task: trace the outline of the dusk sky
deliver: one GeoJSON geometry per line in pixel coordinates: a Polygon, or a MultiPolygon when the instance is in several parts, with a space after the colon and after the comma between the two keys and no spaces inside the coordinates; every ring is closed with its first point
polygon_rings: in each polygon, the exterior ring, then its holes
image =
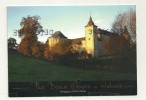
{"type": "MultiPolygon", "coordinates": [[[[110,30],[115,18],[118,13],[122,12],[127,11],[132,8],[136,10],[136,6],[134,5],[110,5],[112,6],[104,5],[105,6],[99,5],[101,6],[21,6],[23,7],[18,6],[14,7],[16,6],[8,7],[7,9],[8,27],[8,38],[11,37],[17,39],[17,43],[19,43],[21,39],[17,36],[14,36],[14,30],[18,30],[22,27],[20,27],[20,23],[22,19],[22,17],[27,17],[28,15],[32,16],[37,15],[41,17],[41,18],[39,21],[43,27],[43,29],[53,30],[54,32],[56,31],[60,31],[67,37],[71,39],[74,38],[84,37],[85,36],[84,27],[88,23],[90,15],[90,11],[91,12],[91,16],[93,21],[98,27],[102,29],[106,29],[110,30]]],[[[38,40],[44,42],[45,42],[50,35],[44,35],[42,36],[38,35],[38,40]]]]}

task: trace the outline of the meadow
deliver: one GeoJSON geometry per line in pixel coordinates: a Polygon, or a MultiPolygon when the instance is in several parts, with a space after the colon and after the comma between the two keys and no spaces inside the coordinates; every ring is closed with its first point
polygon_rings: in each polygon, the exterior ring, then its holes
{"type": "Polygon", "coordinates": [[[86,81],[112,81],[131,80],[136,80],[136,74],[134,73],[114,72],[98,71],[91,69],[93,70],[87,69],[83,69],[70,67],[63,65],[56,64],[45,60],[33,58],[34,57],[29,57],[21,54],[14,50],[9,50],[8,53],[8,68],[9,78],[9,82],[23,82],[42,81],[42,82],[49,81],[73,81],[79,79],[77,80],[86,81]]]}

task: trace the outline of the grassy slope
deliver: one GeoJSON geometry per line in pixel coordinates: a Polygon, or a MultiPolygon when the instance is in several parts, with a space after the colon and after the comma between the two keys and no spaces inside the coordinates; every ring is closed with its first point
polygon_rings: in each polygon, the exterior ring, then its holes
{"type": "Polygon", "coordinates": [[[107,72],[99,72],[92,70],[86,70],[74,68],[72,68],[64,66],[57,65],[46,61],[44,61],[37,59],[32,58],[25,56],[13,51],[14,52],[10,51],[12,52],[9,51],[8,57],[9,77],[9,81],[12,82],[21,82],[38,81],[73,81],[79,79],[84,81],[88,81],[105,80],[136,80],[136,75],[132,73],[125,73],[107,72]]]}

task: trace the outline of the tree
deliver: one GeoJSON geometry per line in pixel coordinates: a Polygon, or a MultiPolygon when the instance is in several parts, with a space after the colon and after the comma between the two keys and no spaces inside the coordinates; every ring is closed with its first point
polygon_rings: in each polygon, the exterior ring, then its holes
{"type": "Polygon", "coordinates": [[[74,52],[74,54],[71,50],[72,47],[71,42],[72,41],[66,40],[61,40],[63,41],[59,41],[56,45],[53,46],[55,47],[51,47],[49,51],[49,56],[51,59],[53,61],[60,64],[67,65],[72,65],[76,64],[77,60],[77,59],[79,56],[77,52],[74,52]]]}
{"type": "Polygon", "coordinates": [[[117,34],[110,34],[109,39],[108,41],[104,43],[104,52],[105,50],[106,54],[111,55],[120,55],[128,51],[130,47],[130,45],[129,41],[122,36],[117,34]]]}
{"type": "Polygon", "coordinates": [[[51,51],[57,54],[58,55],[64,55],[70,52],[71,52],[71,42],[67,40],[63,40],[65,41],[60,41],[53,47],[51,47],[51,51]]]}
{"type": "Polygon", "coordinates": [[[131,9],[125,12],[121,13],[120,13],[116,16],[115,21],[114,21],[112,26],[113,34],[111,34],[108,41],[104,44],[105,50],[106,52],[107,50],[108,54],[120,54],[126,52],[127,52],[133,48],[135,48],[132,46],[136,46],[136,11],[135,9],[131,9]]]}
{"type": "Polygon", "coordinates": [[[130,51],[132,47],[136,45],[136,11],[135,9],[131,9],[125,12],[121,13],[120,13],[116,16],[115,21],[113,23],[112,27],[113,32],[114,33],[110,34],[109,39],[104,45],[104,48],[107,54],[112,54],[117,55],[122,54],[128,52],[129,49],[130,51]]]}
{"type": "Polygon", "coordinates": [[[86,50],[82,50],[84,51],[81,51],[80,58],[83,59],[87,59],[88,58],[88,54],[86,50]]]}
{"type": "Polygon", "coordinates": [[[8,47],[9,49],[13,49],[17,47],[17,44],[16,39],[12,38],[9,38],[8,41],[8,47]]]}
{"type": "Polygon", "coordinates": [[[51,51],[48,44],[48,38],[46,42],[44,45],[44,57],[49,60],[52,60],[51,55],[51,51]]]}
{"type": "Polygon", "coordinates": [[[123,33],[123,32],[125,28],[125,26],[126,26],[129,33],[130,39],[129,40],[131,44],[131,45],[135,45],[136,43],[136,10],[134,9],[129,9],[131,10],[121,13],[119,13],[116,17],[115,21],[113,23],[112,27],[113,33],[115,33],[119,34],[123,33]]]}
{"type": "Polygon", "coordinates": [[[55,61],[57,62],[65,56],[71,53],[71,42],[67,40],[62,40],[64,41],[60,41],[52,47],[49,47],[47,43],[45,45],[44,55],[46,59],[50,60],[55,61]]]}
{"type": "Polygon", "coordinates": [[[33,56],[38,58],[39,57],[43,57],[44,48],[44,44],[40,42],[36,42],[32,47],[31,50],[32,48],[32,54],[33,56]]]}
{"type": "Polygon", "coordinates": [[[18,32],[20,38],[22,39],[17,49],[18,51],[26,55],[27,55],[31,56],[32,54],[32,46],[33,48],[35,43],[36,45],[37,40],[37,34],[36,34],[38,30],[42,29],[42,27],[38,21],[40,18],[39,16],[31,16],[33,17],[28,16],[27,18],[23,17],[20,23],[21,27],[22,27],[18,32]]]}
{"type": "Polygon", "coordinates": [[[23,38],[28,35],[32,34],[36,36],[35,38],[37,38],[36,32],[37,34],[38,30],[42,30],[43,27],[42,27],[38,21],[40,18],[40,16],[31,16],[33,17],[27,16],[27,18],[23,17],[20,23],[21,28],[22,27],[18,32],[19,37],[23,38]]]}
{"type": "Polygon", "coordinates": [[[49,60],[52,60],[51,52],[49,48],[47,46],[44,50],[44,57],[49,60]]]}

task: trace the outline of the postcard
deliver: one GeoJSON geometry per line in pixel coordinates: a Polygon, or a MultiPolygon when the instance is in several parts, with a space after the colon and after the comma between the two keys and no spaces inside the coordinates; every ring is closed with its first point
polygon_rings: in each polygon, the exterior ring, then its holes
{"type": "Polygon", "coordinates": [[[7,6],[8,38],[8,73],[9,93],[9,97],[38,97],[63,96],[114,96],[133,95],[137,95],[137,67],[136,44],[136,5],[90,5],[86,6],[7,6]]]}

